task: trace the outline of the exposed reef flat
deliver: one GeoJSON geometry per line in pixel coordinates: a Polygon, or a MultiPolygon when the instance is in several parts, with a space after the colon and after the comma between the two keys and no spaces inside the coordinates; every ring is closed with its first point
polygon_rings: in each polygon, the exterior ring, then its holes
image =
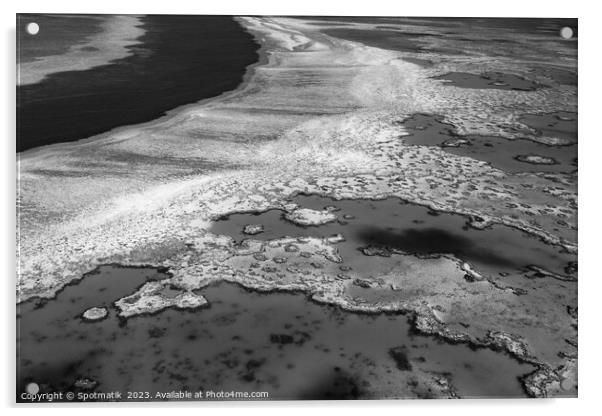
{"type": "Polygon", "coordinates": [[[181,309],[196,309],[206,305],[207,301],[204,297],[191,292],[181,292],[173,296],[166,295],[162,293],[165,289],[165,283],[153,281],[146,284],[136,293],[118,300],[114,305],[120,310],[119,315],[122,317],[127,318],[132,316],[146,313],[151,314],[171,307],[181,309]]]}
{"type": "Polygon", "coordinates": [[[102,319],[104,319],[108,314],[108,310],[105,308],[93,307],[91,308],[86,310],[82,315],[82,316],[85,320],[92,321],[96,321],[102,319]]]}
{"type": "MultiPolygon", "coordinates": [[[[355,255],[376,266],[370,273],[346,262],[338,248],[341,240],[317,235],[265,239],[267,231],[242,241],[210,232],[215,220],[231,214],[291,210],[291,198],[298,193],[321,195],[337,200],[398,198],[434,211],[465,216],[473,229],[501,226],[521,231],[545,245],[573,256],[577,253],[577,172],[506,171],[469,155],[458,155],[437,146],[409,145],[402,139],[410,134],[399,122],[419,113],[436,114],[460,136],[483,136],[544,142],[558,139],[555,131],[530,126],[525,115],[575,113],[577,105],[576,88],[532,72],[525,58],[534,56],[532,48],[513,45],[519,56],[472,54],[444,55],[446,38],[422,35],[420,52],[402,52],[384,48],[329,36],[307,19],[247,18],[240,20],[262,45],[262,60],[248,75],[245,84],[231,93],[186,108],[156,122],[114,131],[99,137],[66,145],[55,145],[22,154],[19,161],[19,302],[35,297],[50,298],[64,286],[104,263],[166,267],[171,274],[160,285],[187,294],[224,280],[258,291],[302,291],[318,301],[361,313],[405,312],[411,314],[416,330],[453,342],[498,349],[536,368],[534,375],[523,379],[523,386],[534,396],[575,396],[577,315],[567,313],[567,307],[576,308],[576,273],[571,280],[510,274],[506,282],[471,262],[470,270],[488,278],[466,278],[467,270],[459,254],[417,255],[390,250],[390,257],[355,255]],[[509,73],[549,86],[531,91],[461,88],[433,78],[448,72],[509,73]],[[430,60],[432,67],[408,62],[406,57],[430,60]]],[[[136,300],[135,315],[157,310],[170,304],[154,302],[156,283],[150,282],[120,298],[136,300]]],[[[574,71],[577,66],[570,44],[560,55],[547,53],[560,47],[538,44],[539,60],[574,71]]],[[[441,376],[439,383],[451,396],[454,381],[441,376]]],[[[359,30],[373,29],[374,22],[354,23],[359,30]]]]}
{"type": "Polygon", "coordinates": [[[523,162],[538,165],[555,165],[559,163],[553,158],[539,155],[531,154],[521,155],[516,156],[516,160],[523,162]]]}
{"type": "Polygon", "coordinates": [[[259,224],[246,224],[243,229],[243,233],[249,235],[255,235],[263,232],[264,228],[263,225],[259,224]]]}
{"type": "Polygon", "coordinates": [[[322,225],[331,222],[336,221],[337,216],[327,209],[321,210],[321,211],[305,208],[297,208],[284,214],[285,219],[295,224],[305,226],[313,226],[322,225]]]}

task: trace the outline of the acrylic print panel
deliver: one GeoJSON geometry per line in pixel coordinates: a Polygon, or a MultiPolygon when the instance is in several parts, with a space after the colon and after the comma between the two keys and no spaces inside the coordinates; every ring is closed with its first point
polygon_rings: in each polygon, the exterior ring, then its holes
{"type": "Polygon", "coordinates": [[[577,396],[577,19],[342,17],[252,17],[173,15],[74,15],[22,14],[17,16],[18,230],[17,402],[75,401],[248,400],[573,397],[577,396]]]}

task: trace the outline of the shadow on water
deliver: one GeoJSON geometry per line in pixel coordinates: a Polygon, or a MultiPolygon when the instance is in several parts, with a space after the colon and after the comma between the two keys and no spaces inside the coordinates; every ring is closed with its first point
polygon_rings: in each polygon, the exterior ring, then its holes
{"type": "Polygon", "coordinates": [[[53,299],[39,305],[34,302],[21,303],[18,321],[18,402],[27,383],[34,382],[40,385],[40,392],[65,391],[127,392],[144,391],[151,395],[140,399],[156,399],[156,392],[187,391],[267,391],[270,399],[348,399],[368,397],[416,397],[416,373],[446,372],[460,395],[468,397],[524,397],[518,377],[532,371],[533,366],[519,363],[505,354],[485,349],[474,350],[463,344],[452,345],[412,332],[407,316],[399,315],[365,315],[346,312],[336,307],[310,302],[304,295],[278,292],[266,294],[247,291],[236,285],[225,283],[211,286],[199,291],[211,302],[208,308],[194,311],[166,310],[158,314],[138,316],[125,321],[119,320],[111,303],[150,278],[163,278],[167,276],[150,268],[133,269],[107,265],[99,269],[99,273],[85,277],[79,284],[68,286],[53,299]],[[83,322],[79,316],[88,306],[108,306],[108,318],[95,322],[83,322]],[[402,350],[408,365],[399,370],[399,357],[390,353],[402,350]],[[106,282],[110,288],[104,291],[100,282],[106,282]]]}
{"type": "Polygon", "coordinates": [[[293,237],[303,236],[326,237],[336,234],[342,234],[346,241],[337,244],[337,248],[345,263],[355,267],[361,267],[361,263],[368,261],[365,256],[358,256],[358,250],[369,245],[388,245],[401,249],[409,254],[454,254],[463,260],[471,262],[481,270],[492,275],[520,271],[527,266],[534,265],[562,274],[569,261],[576,260],[575,256],[564,253],[559,247],[551,246],[517,229],[497,225],[481,230],[470,227],[466,216],[441,212],[435,212],[426,207],[405,202],[396,198],[380,200],[336,200],[315,195],[298,195],[291,200],[302,207],[321,210],[328,206],[335,207],[338,221],[315,227],[301,227],[284,219],[282,210],[272,210],[261,213],[247,213],[233,214],[213,224],[210,231],[216,234],[228,235],[238,242],[248,238],[266,240],[288,236],[293,237]],[[246,224],[261,224],[264,228],[262,233],[250,236],[242,233],[246,224]]]}
{"type": "Polygon", "coordinates": [[[362,395],[360,384],[362,382],[347,372],[342,370],[338,367],[336,367],[324,376],[315,380],[315,382],[309,389],[302,392],[299,397],[300,400],[347,400],[360,399],[362,395]]]}
{"type": "Polygon", "coordinates": [[[469,238],[440,229],[434,228],[419,229],[413,228],[397,231],[392,231],[380,228],[367,228],[359,232],[358,236],[369,245],[385,246],[411,253],[422,255],[443,253],[456,255],[457,257],[469,259],[474,262],[486,263],[492,266],[515,267],[520,267],[521,263],[516,263],[512,259],[497,253],[488,248],[476,246],[469,238]]]}
{"type": "MultiPolygon", "coordinates": [[[[106,354],[106,343],[90,343],[86,332],[94,330],[91,323],[82,321],[81,315],[84,311],[93,307],[111,308],[114,301],[134,291],[147,281],[163,279],[169,277],[153,268],[123,267],[106,265],[86,274],[82,279],[64,287],[54,299],[32,299],[17,306],[17,349],[20,365],[17,366],[17,382],[20,389],[28,382],[26,367],[36,362],[36,381],[43,384],[50,383],[57,389],[67,390],[76,379],[78,368],[84,363],[101,366],[98,357],[106,354]],[[55,338],[59,342],[51,342],[50,338],[55,338]]],[[[110,316],[114,317],[115,312],[110,310],[110,316]]]]}

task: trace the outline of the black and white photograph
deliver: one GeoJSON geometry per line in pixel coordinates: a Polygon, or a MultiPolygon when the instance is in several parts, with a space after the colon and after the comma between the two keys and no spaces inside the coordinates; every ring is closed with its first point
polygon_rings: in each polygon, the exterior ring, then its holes
{"type": "Polygon", "coordinates": [[[469,15],[444,17],[438,13],[404,16],[403,4],[391,15],[349,15],[342,4],[338,14],[186,13],[110,13],[53,13],[51,3],[39,13],[14,13],[16,49],[16,212],[16,308],[15,403],[30,405],[109,402],[317,401],[436,399],[542,399],[578,397],[578,71],[579,15],[570,8],[557,17],[469,15]]]}

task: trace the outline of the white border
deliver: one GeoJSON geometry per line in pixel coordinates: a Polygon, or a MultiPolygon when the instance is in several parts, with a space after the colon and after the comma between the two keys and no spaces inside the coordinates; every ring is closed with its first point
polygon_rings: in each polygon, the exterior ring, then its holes
{"type": "Polygon", "coordinates": [[[6,0],[1,5],[4,42],[1,84],[4,90],[1,101],[4,132],[2,139],[2,232],[0,260],[5,272],[3,276],[4,326],[4,340],[1,344],[3,361],[0,391],[3,407],[13,407],[7,411],[58,413],[77,411],[89,415],[103,414],[125,407],[144,407],[144,413],[163,414],[169,408],[207,413],[217,410],[227,414],[264,415],[268,413],[292,415],[341,411],[349,415],[363,415],[375,411],[380,414],[412,414],[463,415],[470,414],[505,415],[509,413],[554,414],[590,414],[597,407],[596,398],[602,394],[600,379],[601,370],[599,349],[602,345],[599,300],[602,290],[602,276],[596,261],[600,253],[601,184],[602,174],[598,170],[602,153],[601,129],[594,124],[600,117],[600,42],[601,15],[594,2],[544,1],[508,0],[494,2],[480,1],[450,1],[416,0],[412,2],[400,0],[389,1],[373,0],[358,2],[345,1],[303,0],[297,2],[272,0],[197,2],[154,2],[138,0],[105,0],[94,2],[71,0],[14,0],[8,4],[6,0]],[[15,203],[15,16],[16,12],[91,13],[216,14],[327,15],[548,17],[579,17],[579,166],[580,272],[579,295],[580,310],[579,351],[579,399],[529,400],[393,401],[363,402],[247,402],[151,404],[107,404],[33,407],[15,406],[15,336],[15,203]]]}

